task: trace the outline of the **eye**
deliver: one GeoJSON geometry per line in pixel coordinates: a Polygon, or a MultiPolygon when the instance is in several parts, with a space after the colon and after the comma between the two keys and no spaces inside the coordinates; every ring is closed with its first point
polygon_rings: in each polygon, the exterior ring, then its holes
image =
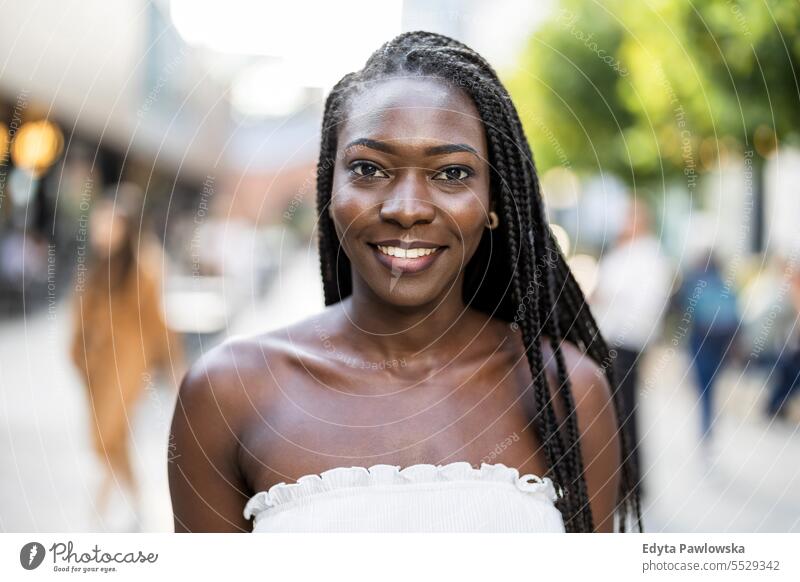
{"type": "Polygon", "coordinates": [[[451,182],[461,182],[467,179],[473,175],[473,171],[468,168],[461,166],[451,166],[440,171],[435,174],[432,179],[437,180],[451,182]]]}
{"type": "Polygon", "coordinates": [[[362,161],[358,161],[351,164],[349,168],[351,173],[358,178],[388,178],[388,175],[376,165],[370,162],[362,161]]]}

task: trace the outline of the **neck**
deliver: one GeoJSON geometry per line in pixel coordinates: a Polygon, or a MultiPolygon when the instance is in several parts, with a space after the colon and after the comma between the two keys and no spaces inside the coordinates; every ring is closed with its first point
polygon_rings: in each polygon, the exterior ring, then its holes
{"type": "Polygon", "coordinates": [[[415,357],[423,353],[432,355],[445,350],[451,353],[454,346],[463,345],[470,337],[469,329],[474,329],[475,312],[464,304],[462,295],[463,279],[462,273],[456,282],[445,294],[426,304],[411,306],[401,306],[384,301],[373,292],[363,280],[354,274],[352,295],[342,301],[342,307],[356,334],[363,353],[373,354],[375,359],[388,360],[415,357]]]}

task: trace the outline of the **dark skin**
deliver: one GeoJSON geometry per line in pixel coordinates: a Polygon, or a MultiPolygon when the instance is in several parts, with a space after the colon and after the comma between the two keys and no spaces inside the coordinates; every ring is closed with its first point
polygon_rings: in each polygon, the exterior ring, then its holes
{"type": "MultiPolygon", "coordinates": [[[[541,476],[546,470],[544,452],[532,426],[532,393],[523,390],[533,382],[520,335],[503,322],[464,305],[462,297],[463,272],[487,226],[490,207],[488,151],[483,126],[473,102],[465,93],[432,79],[399,79],[384,81],[351,99],[347,121],[340,127],[331,212],[340,241],[353,266],[353,295],[313,317],[285,329],[223,344],[204,355],[190,370],[181,386],[170,439],[169,477],[176,531],[251,532],[253,524],[242,517],[243,508],[250,496],[275,484],[342,466],[442,464],[458,461],[499,463],[541,476]],[[423,272],[398,274],[381,264],[371,243],[388,239],[429,241],[444,247],[436,261],[423,272]],[[491,456],[497,444],[516,434],[519,438],[496,456],[491,456]]],[[[620,445],[610,389],[599,366],[566,341],[563,348],[575,400],[588,488],[597,531],[611,531],[619,483],[620,445]]],[[[551,387],[556,386],[556,362],[545,340],[545,370],[551,387]]],[[[560,399],[555,399],[556,416],[563,421],[564,411],[560,399]]]]}

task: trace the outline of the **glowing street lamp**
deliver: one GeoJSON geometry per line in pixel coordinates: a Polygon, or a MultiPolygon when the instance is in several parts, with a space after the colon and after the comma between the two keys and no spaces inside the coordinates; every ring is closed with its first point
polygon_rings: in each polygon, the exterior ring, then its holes
{"type": "Polygon", "coordinates": [[[63,148],[63,136],[56,124],[44,119],[38,121],[25,123],[18,131],[11,145],[11,154],[13,163],[18,167],[26,170],[36,177],[40,176],[46,169],[50,167],[60,154],[63,148]]]}

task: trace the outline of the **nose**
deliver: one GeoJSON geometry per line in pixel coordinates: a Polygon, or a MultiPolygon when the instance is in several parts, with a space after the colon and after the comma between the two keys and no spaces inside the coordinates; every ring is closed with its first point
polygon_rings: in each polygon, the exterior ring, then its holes
{"type": "Polygon", "coordinates": [[[416,177],[413,171],[408,175],[396,180],[391,190],[382,204],[380,210],[380,216],[385,221],[394,223],[406,229],[410,228],[417,224],[424,224],[432,222],[435,216],[435,208],[428,198],[427,185],[423,176],[416,177]]]}

